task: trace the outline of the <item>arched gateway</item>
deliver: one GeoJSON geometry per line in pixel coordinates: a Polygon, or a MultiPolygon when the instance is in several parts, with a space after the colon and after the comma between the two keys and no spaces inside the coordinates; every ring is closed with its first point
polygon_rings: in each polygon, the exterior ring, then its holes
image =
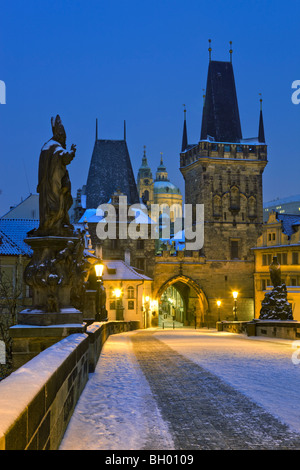
{"type": "Polygon", "coordinates": [[[170,278],[162,284],[154,294],[158,302],[159,326],[171,324],[172,321],[176,322],[176,326],[195,326],[195,322],[198,327],[205,324],[206,318],[205,318],[208,308],[208,302],[204,293],[199,284],[191,278],[182,274],[179,274],[170,278]]]}

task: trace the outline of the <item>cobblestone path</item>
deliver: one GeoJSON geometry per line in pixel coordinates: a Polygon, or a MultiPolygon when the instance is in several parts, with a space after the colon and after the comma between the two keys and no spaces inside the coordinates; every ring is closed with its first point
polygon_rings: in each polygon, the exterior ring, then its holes
{"type": "MultiPolygon", "coordinates": [[[[181,355],[154,337],[152,332],[147,333],[143,332],[131,336],[134,352],[138,362],[150,386],[163,418],[167,423],[175,445],[176,450],[214,449],[218,450],[243,449],[247,450],[254,449],[300,449],[300,435],[292,431],[260,406],[210,372],[181,355]]],[[[146,448],[151,449],[151,441],[146,448]]]]}

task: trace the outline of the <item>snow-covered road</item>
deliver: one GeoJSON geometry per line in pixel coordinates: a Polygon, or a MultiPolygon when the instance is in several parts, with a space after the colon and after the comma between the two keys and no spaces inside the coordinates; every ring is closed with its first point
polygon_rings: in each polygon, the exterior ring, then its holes
{"type": "MultiPolygon", "coordinates": [[[[175,449],[173,437],[167,422],[163,420],[159,404],[138,364],[132,345],[131,339],[137,332],[110,336],[105,344],[95,372],[91,376],[79,401],[59,449],[102,449],[107,450],[120,449],[133,449],[137,450],[145,448],[160,449],[175,449]]],[[[209,330],[177,329],[179,330],[153,330],[152,335],[179,354],[210,372],[246,396],[282,422],[290,426],[291,430],[300,433],[300,407],[299,403],[300,383],[300,364],[296,364],[292,360],[292,356],[295,352],[292,341],[278,340],[265,340],[209,330]]],[[[139,334],[149,334],[149,330],[139,330],[139,334]]]]}

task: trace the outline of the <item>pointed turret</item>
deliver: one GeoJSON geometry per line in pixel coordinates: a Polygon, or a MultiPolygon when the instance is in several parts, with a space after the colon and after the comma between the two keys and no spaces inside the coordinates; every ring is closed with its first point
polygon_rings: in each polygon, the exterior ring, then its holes
{"type": "Polygon", "coordinates": [[[265,143],[264,122],[263,124],[263,120],[262,105],[262,99],[260,99],[260,109],[259,126],[258,141],[261,143],[265,143]]]}
{"type": "Polygon", "coordinates": [[[206,91],[202,117],[201,140],[213,140],[216,142],[226,142],[237,143],[241,141],[242,135],[238,105],[233,68],[231,62],[214,61],[210,59],[208,70],[206,91]]]}
{"type": "Polygon", "coordinates": [[[183,130],[182,145],[181,152],[183,152],[187,149],[188,145],[187,131],[186,120],[186,110],[184,107],[184,121],[183,130]]]}

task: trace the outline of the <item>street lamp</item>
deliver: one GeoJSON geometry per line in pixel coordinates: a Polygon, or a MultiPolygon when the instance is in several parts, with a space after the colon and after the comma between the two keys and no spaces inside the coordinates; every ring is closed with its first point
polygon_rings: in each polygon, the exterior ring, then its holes
{"type": "Polygon", "coordinates": [[[217,301],[218,313],[218,322],[220,322],[220,311],[221,301],[219,300],[217,301]]]}
{"type": "Polygon", "coordinates": [[[237,315],[237,301],[238,293],[239,292],[235,291],[232,293],[234,300],[234,321],[237,321],[238,320],[237,315]]]}
{"type": "Polygon", "coordinates": [[[97,290],[96,309],[96,313],[95,320],[98,321],[104,320],[103,316],[103,310],[105,310],[105,289],[103,285],[103,281],[102,278],[104,267],[104,262],[100,261],[94,265],[97,281],[97,290]]]}

